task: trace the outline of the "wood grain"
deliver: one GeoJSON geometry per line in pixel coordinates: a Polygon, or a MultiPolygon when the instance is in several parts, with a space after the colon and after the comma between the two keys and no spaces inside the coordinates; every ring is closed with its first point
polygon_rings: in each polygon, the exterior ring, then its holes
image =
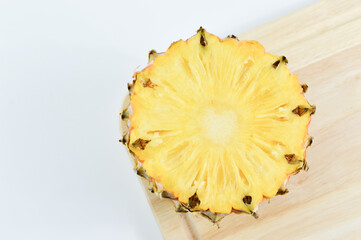
{"type": "Polygon", "coordinates": [[[301,82],[310,85],[306,95],[308,100],[317,106],[317,113],[312,119],[309,132],[315,139],[313,145],[308,151],[307,159],[310,166],[310,171],[292,177],[288,186],[290,193],[284,196],[273,198],[270,203],[266,201],[260,204],[259,211],[260,219],[255,219],[246,215],[230,215],[220,222],[220,228],[198,215],[188,214],[187,219],[175,213],[172,203],[167,200],[161,200],[145,191],[158,223],[165,239],[169,240],[188,239],[278,239],[361,239],[361,94],[361,2],[357,0],[332,0],[320,2],[287,16],[238,36],[241,39],[254,39],[262,43],[268,51],[274,54],[288,56],[290,70],[298,75],[301,82]]]}

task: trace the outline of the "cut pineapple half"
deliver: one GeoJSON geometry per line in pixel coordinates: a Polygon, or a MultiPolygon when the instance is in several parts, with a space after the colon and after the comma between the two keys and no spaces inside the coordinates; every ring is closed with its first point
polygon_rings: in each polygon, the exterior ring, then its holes
{"type": "Polygon", "coordinates": [[[200,211],[207,216],[217,214],[228,214],[232,212],[244,212],[253,214],[259,202],[266,198],[272,198],[287,191],[283,187],[289,176],[307,167],[305,159],[306,149],[310,141],[308,134],[308,125],[315,108],[308,103],[304,96],[308,85],[301,85],[296,75],[290,73],[286,66],[287,59],[266,53],[261,44],[255,41],[240,41],[232,36],[222,40],[200,28],[195,36],[185,41],[181,40],[173,43],[165,53],[161,54],[151,51],[149,55],[150,64],[143,70],[135,73],[133,84],[128,85],[130,93],[130,104],[122,113],[122,118],[127,124],[125,135],[123,141],[136,160],[136,168],[139,174],[148,179],[153,184],[151,189],[162,196],[171,198],[180,204],[178,211],[200,211]]]}

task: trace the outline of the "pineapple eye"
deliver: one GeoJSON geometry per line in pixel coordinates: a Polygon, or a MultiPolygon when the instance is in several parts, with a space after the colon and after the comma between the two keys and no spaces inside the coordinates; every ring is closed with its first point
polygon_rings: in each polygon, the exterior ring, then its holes
{"type": "Polygon", "coordinates": [[[250,196],[246,196],[243,198],[243,202],[248,205],[251,204],[252,200],[252,197],[250,196]]]}

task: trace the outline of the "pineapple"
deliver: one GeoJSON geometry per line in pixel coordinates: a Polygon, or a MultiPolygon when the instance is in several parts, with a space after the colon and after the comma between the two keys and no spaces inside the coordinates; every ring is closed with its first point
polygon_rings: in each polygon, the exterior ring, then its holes
{"type": "Polygon", "coordinates": [[[280,57],[267,53],[261,44],[255,41],[240,41],[233,35],[222,40],[200,28],[195,36],[185,41],[181,40],[173,43],[164,54],[156,53],[153,49],[149,54],[149,66],[134,74],[132,84],[128,84],[129,94],[128,102],[121,114],[124,136],[122,140],[135,160],[135,168],[138,174],[149,181],[151,191],[163,198],[169,198],[176,202],[176,212],[200,212],[214,222],[231,213],[248,213],[254,216],[258,205],[263,199],[269,199],[289,191],[284,187],[290,176],[308,168],[305,159],[306,149],[313,140],[308,135],[308,128],[310,117],[315,111],[315,107],[310,105],[304,97],[307,85],[301,85],[296,75],[290,73],[286,66],[288,61],[284,56],[280,57]]]}

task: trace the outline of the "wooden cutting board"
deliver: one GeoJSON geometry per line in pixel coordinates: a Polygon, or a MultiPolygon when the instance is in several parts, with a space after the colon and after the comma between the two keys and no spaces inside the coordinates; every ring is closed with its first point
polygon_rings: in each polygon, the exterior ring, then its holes
{"type": "Polygon", "coordinates": [[[256,40],[262,43],[269,53],[288,56],[290,70],[298,75],[301,83],[307,83],[309,87],[306,96],[309,102],[317,106],[316,114],[312,119],[309,131],[310,135],[315,137],[312,147],[308,149],[307,159],[311,169],[292,177],[288,187],[290,191],[287,195],[260,203],[258,220],[248,215],[230,215],[221,221],[218,228],[203,217],[189,213],[181,216],[174,212],[174,208],[169,200],[162,200],[145,191],[158,223],[165,239],[169,240],[200,239],[268,239],[361,239],[361,0],[331,0],[323,1],[238,36],[241,39],[256,40]]]}

